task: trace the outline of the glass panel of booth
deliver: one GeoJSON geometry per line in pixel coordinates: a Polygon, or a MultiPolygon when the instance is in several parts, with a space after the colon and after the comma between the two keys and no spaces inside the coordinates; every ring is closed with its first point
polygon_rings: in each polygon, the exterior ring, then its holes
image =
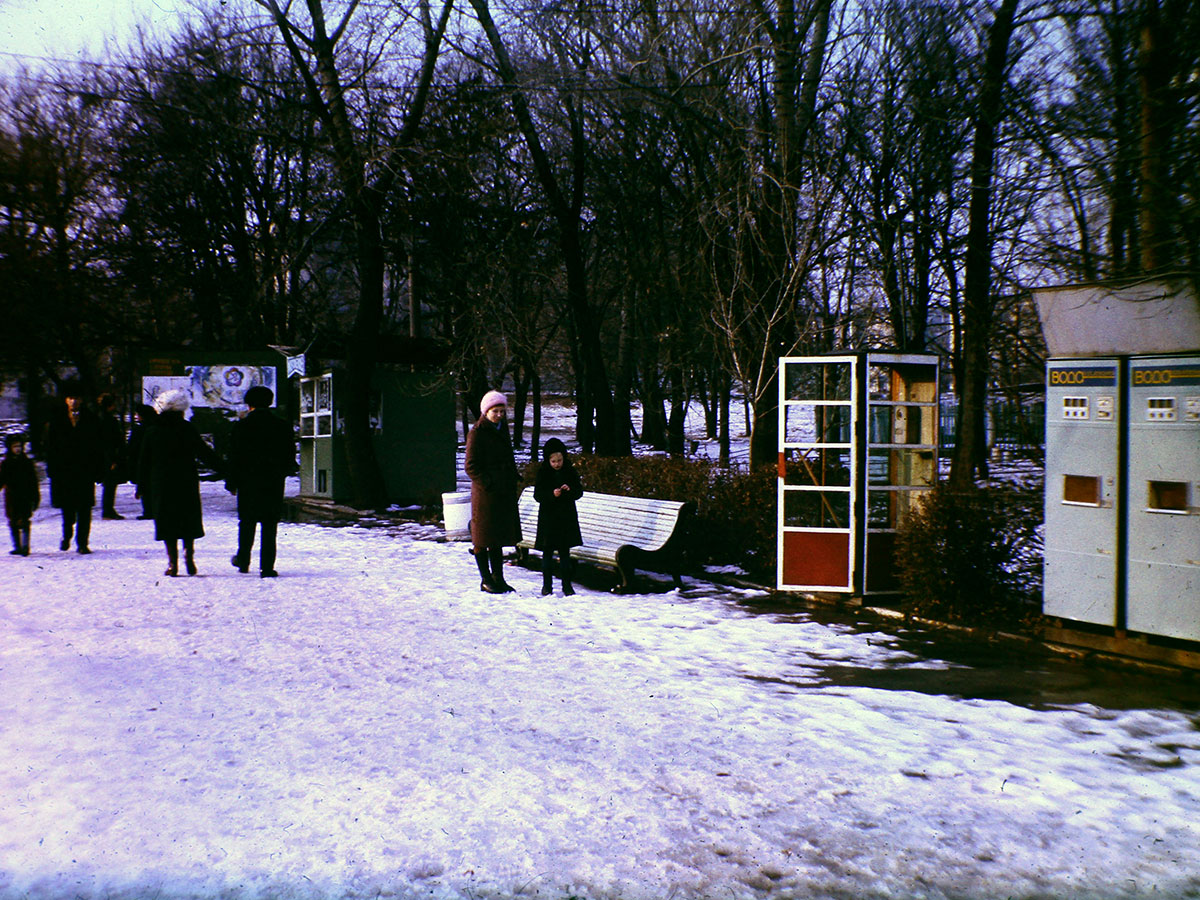
{"type": "Polygon", "coordinates": [[[332,435],[332,374],[300,379],[300,437],[305,438],[320,437],[332,435]]]}
{"type": "Polygon", "coordinates": [[[929,488],[935,484],[937,475],[937,461],[933,448],[918,449],[914,448],[897,449],[872,447],[868,453],[868,485],[874,489],[891,486],[929,488]]]}
{"type": "Polygon", "coordinates": [[[784,412],[785,422],[783,440],[785,447],[825,445],[835,444],[849,446],[851,433],[852,411],[849,403],[786,401],[784,412]]]}
{"type": "Polygon", "coordinates": [[[869,490],[867,497],[867,527],[873,531],[894,531],[904,520],[911,511],[917,508],[926,492],[925,488],[903,487],[897,487],[884,490],[869,490]]]}
{"type": "Polygon", "coordinates": [[[868,442],[874,446],[895,444],[936,447],[938,410],[936,404],[896,403],[890,402],[871,402],[868,412],[868,442]]]}
{"type": "Polygon", "coordinates": [[[850,487],[839,489],[808,489],[798,488],[785,491],[783,497],[784,526],[790,528],[820,528],[845,529],[850,526],[850,512],[851,498],[850,487]]]}
{"type": "Polygon", "coordinates": [[[852,400],[853,384],[853,368],[851,362],[844,360],[814,361],[807,359],[803,361],[784,360],[784,400],[827,401],[840,401],[848,403],[852,400]]]}
{"type": "Polygon", "coordinates": [[[873,355],[867,369],[867,384],[868,402],[873,403],[881,401],[910,402],[928,404],[937,404],[937,363],[907,362],[895,357],[886,355],[873,355]]]}
{"type": "Polygon", "coordinates": [[[839,447],[817,447],[803,450],[797,449],[789,449],[785,451],[786,464],[784,478],[784,484],[788,486],[811,487],[830,487],[849,488],[851,481],[852,452],[849,448],[839,447]]]}

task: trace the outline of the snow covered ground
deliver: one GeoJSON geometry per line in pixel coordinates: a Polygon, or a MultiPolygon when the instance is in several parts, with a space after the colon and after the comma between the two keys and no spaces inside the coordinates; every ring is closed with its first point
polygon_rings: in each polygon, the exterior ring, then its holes
{"type": "MultiPolygon", "coordinates": [[[[3,900],[199,898],[685,898],[1200,898],[1200,711],[1195,705],[1073,699],[1034,704],[954,693],[963,664],[922,653],[881,628],[755,608],[756,597],[690,580],[682,591],[616,597],[584,586],[575,597],[539,596],[540,574],[513,568],[514,596],[483,595],[465,544],[438,542],[435,527],[282,526],[278,580],[238,574],[227,562],[236,542],[233,497],[205,484],[207,537],[198,543],[199,576],[167,579],[149,521],[96,521],[90,557],[57,551],[57,523],[49,509],[37,512],[30,558],[0,557],[0,896],[3,900]]],[[[118,508],[132,516],[135,503],[124,486],[118,508]]]]}

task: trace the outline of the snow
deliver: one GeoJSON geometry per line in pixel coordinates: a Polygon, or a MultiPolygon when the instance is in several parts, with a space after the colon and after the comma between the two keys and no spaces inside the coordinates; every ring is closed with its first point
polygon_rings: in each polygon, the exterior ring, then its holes
{"type": "Polygon", "coordinates": [[[91,556],[59,552],[54,511],[38,510],[30,558],[0,557],[0,896],[3,900],[157,898],[695,898],[1200,897],[1200,711],[1185,704],[1077,701],[1035,704],[857,683],[837,672],[954,678],[961,664],[913,651],[882,627],[761,609],[762,596],[687,579],[683,590],[615,596],[585,582],[574,597],[540,596],[540,573],[511,566],[516,595],[484,595],[465,544],[441,542],[437,527],[281,525],[278,580],[238,574],[228,563],[237,539],[232,497],[211,482],[203,486],[207,536],[198,543],[198,577],[163,578],[164,556],[125,485],[117,507],[131,519],[94,522],[91,556]]]}

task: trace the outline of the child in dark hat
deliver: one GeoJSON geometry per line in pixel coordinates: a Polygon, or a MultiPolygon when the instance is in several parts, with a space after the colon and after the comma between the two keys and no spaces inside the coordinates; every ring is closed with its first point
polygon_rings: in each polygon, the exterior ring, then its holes
{"type": "Polygon", "coordinates": [[[30,551],[30,535],[33,510],[40,504],[40,492],[36,470],[33,462],[25,453],[25,439],[23,435],[12,434],[5,437],[6,453],[0,465],[0,485],[5,491],[5,508],[13,543],[12,555],[28,556],[30,551]]]}
{"type": "Polygon", "coordinates": [[[563,593],[571,596],[574,592],[570,577],[571,569],[570,548],[582,544],[576,502],[583,493],[580,475],[571,462],[564,443],[557,438],[550,438],[542,447],[542,461],[537,472],[534,495],[539,504],[535,549],[542,551],[543,569],[542,595],[551,594],[554,554],[558,552],[563,593]]]}

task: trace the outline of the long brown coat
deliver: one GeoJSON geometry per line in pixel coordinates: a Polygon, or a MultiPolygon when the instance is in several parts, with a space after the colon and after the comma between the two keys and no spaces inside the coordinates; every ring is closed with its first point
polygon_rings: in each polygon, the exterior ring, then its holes
{"type": "Polygon", "coordinates": [[[514,546],[522,539],[517,501],[519,477],[511,444],[505,428],[481,417],[466,439],[465,469],[472,482],[471,497],[472,508],[471,535],[474,548],[477,552],[487,549],[514,546]]]}

